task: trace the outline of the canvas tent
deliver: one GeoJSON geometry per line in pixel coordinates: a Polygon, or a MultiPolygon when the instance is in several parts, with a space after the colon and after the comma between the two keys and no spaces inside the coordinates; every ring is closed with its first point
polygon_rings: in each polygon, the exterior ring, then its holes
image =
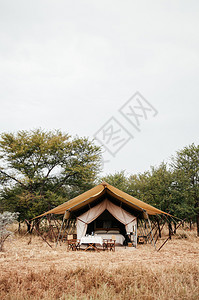
{"type": "Polygon", "coordinates": [[[130,233],[134,232],[137,224],[137,219],[148,219],[150,226],[149,216],[153,215],[157,215],[161,214],[168,215],[168,214],[142,201],[137,199],[118,189],[108,184],[109,183],[102,182],[102,183],[80,195],[44,213],[38,217],[48,216],[50,214],[64,214],[63,221],[58,239],[61,235],[61,230],[62,232],[64,221],[66,224],[66,220],[75,220],[76,227],[77,233],[77,237],[80,238],[85,235],[90,224],[99,218],[106,211],[120,223],[124,226],[126,233],[130,233]]]}
{"type": "Polygon", "coordinates": [[[102,183],[89,190],[74,198],[44,213],[38,217],[44,216],[50,214],[66,214],[66,212],[75,212],[92,203],[103,198],[108,198],[115,199],[117,202],[122,203],[130,207],[136,211],[145,212],[149,215],[164,214],[168,214],[164,212],[140,200],[139,200],[132,196],[114,187],[107,183],[103,182],[102,183]]]}

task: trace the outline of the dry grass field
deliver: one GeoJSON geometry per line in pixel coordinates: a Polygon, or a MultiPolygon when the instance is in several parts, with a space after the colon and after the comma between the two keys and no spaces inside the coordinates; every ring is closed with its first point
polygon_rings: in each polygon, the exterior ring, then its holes
{"type": "Polygon", "coordinates": [[[23,237],[17,236],[11,241],[7,241],[5,245],[5,251],[0,254],[0,299],[10,300],[35,299],[125,299],[191,299],[189,300],[199,299],[199,239],[192,233],[185,239],[173,239],[166,244],[159,253],[150,245],[138,245],[138,249],[130,248],[118,247],[114,253],[110,252],[85,252],[81,251],[73,252],[68,252],[66,245],[59,246],[55,249],[52,249],[38,237],[33,237],[30,244],[28,236],[23,237]]]}

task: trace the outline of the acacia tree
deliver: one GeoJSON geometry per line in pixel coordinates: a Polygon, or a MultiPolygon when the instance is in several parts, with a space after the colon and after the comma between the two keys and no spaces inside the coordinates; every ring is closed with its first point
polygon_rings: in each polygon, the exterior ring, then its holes
{"type": "Polygon", "coordinates": [[[58,130],[52,131],[44,131],[40,129],[30,131],[20,131],[16,133],[2,133],[0,139],[0,158],[1,202],[1,210],[4,209],[20,212],[20,220],[32,218],[46,210],[50,209],[66,200],[70,197],[89,188],[93,185],[100,168],[100,158],[101,160],[100,148],[96,146],[86,138],[80,138],[76,137],[72,139],[68,134],[65,134],[58,130]]]}
{"type": "Polygon", "coordinates": [[[129,178],[129,194],[130,194],[149,204],[154,206],[164,211],[169,212],[174,215],[176,215],[175,206],[172,189],[173,180],[173,176],[172,171],[168,168],[167,164],[163,162],[157,167],[151,167],[149,171],[144,172],[137,175],[131,175],[129,178]]]}
{"type": "Polygon", "coordinates": [[[197,234],[199,237],[199,145],[192,144],[189,146],[185,147],[181,150],[176,153],[176,156],[173,157],[171,165],[175,176],[174,185],[175,185],[176,195],[182,203],[187,209],[187,213],[189,218],[196,218],[197,230],[197,234]]]}
{"type": "Polygon", "coordinates": [[[172,195],[171,191],[172,181],[173,180],[171,171],[170,171],[165,163],[163,163],[157,167],[153,167],[148,171],[142,173],[126,176],[124,171],[118,172],[114,174],[110,174],[102,178],[102,180],[106,181],[116,187],[133,196],[162,210],[168,211],[172,209],[172,195]]]}

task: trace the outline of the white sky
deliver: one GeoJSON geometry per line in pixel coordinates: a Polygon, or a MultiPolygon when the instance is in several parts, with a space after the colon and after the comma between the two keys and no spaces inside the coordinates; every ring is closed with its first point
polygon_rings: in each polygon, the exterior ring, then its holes
{"type": "Polygon", "coordinates": [[[152,165],[159,165],[163,160],[167,161],[176,151],[192,143],[198,144],[199,80],[199,1],[167,1],[132,1],[102,0],[98,1],[36,0],[0,0],[0,132],[15,132],[23,129],[27,130],[40,127],[44,129],[59,129],[73,135],[86,136],[91,138],[112,116],[121,123],[134,137],[114,157],[108,154],[104,154],[105,159],[110,160],[104,166],[104,174],[124,170],[129,174],[146,171],[152,165]],[[139,133],[118,111],[136,91],[140,92],[159,113],[154,117],[149,117],[142,125],[139,133]]]}

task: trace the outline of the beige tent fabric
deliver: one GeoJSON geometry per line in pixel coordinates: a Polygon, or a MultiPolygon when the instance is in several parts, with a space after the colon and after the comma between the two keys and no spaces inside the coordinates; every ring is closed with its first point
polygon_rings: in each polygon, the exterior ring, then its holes
{"type": "Polygon", "coordinates": [[[102,183],[82,194],[60,205],[53,209],[46,212],[41,215],[40,215],[36,218],[49,214],[53,213],[54,214],[64,214],[67,210],[71,212],[75,211],[84,206],[92,202],[106,193],[133,208],[140,211],[145,211],[150,215],[160,214],[164,214],[168,215],[168,214],[142,201],[137,199],[118,189],[112,186],[107,183],[102,183]]]}
{"type": "Polygon", "coordinates": [[[79,239],[84,236],[85,236],[87,229],[87,225],[97,218],[98,216],[102,214],[102,213],[106,208],[106,204],[104,200],[103,202],[102,202],[94,207],[90,209],[86,212],[76,219],[77,237],[77,239],[79,239]]]}
{"type": "Polygon", "coordinates": [[[107,209],[115,218],[123,224],[124,224],[127,232],[133,232],[133,226],[136,225],[137,221],[136,217],[135,217],[120,207],[114,204],[107,199],[104,200],[104,201],[90,209],[86,212],[77,218],[77,223],[76,221],[77,229],[77,238],[79,239],[84,236],[85,236],[87,229],[88,224],[92,222],[93,221],[107,209]]]}

